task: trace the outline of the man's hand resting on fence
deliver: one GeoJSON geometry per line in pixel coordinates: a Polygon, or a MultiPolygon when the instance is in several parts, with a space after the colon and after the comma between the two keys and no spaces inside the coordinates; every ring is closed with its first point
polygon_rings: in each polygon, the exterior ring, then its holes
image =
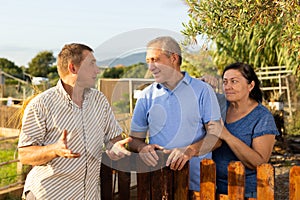
{"type": "Polygon", "coordinates": [[[163,150],[163,147],[160,146],[156,144],[147,144],[149,145],[145,145],[139,152],[139,155],[140,157],[146,165],[150,166],[155,167],[158,163],[159,158],[156,152],[156,150],[163,150]]]}
{"type": "Polygon", "coordinates": [[[125,157],[126,156],[130,156],[131,154],[132,153],[125,148],[125,144],[126,144],[132,141],[132,139],[133,138],[129,137],[122,140],[120,140],[114,143],[112,147],[108,150],[106,150],[107,155],[108,155],[111,160],[118,160],[125,157]]]}
{"type": "Polygon", "coordinates": [[[180,170],[183,168],[187,161],[191,159],[194,155],[194,153],[192,149],[188,147],[184,147],[182,148],[177,148],[170,150],[165,150],[162,152],[169,154],[166,164],[166,166],[170,166],[170,169],[175,170],[180,170]]]}

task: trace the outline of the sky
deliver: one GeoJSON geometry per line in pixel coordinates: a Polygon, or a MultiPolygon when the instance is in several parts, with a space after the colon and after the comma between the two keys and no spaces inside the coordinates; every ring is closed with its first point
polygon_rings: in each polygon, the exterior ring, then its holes
{"type": "Polygon", "coordinates": [[[44,0],[40,1],[36,0],[0,0],[0,58],[6,58],[19,66],[28,66],[28,64],[40,51],[52,51],[55,57],[63,46],[68,43],[76,42],[86,44],[95,50],[95,56],[97,60],[104,60],[111,57],[123,55],[144,47],[149,40],[161,35],[170,35],[176,38],[181,37],[182,23],[187,23],[189,19],[188,14],[188,8],[182,0],[44,0]]]}

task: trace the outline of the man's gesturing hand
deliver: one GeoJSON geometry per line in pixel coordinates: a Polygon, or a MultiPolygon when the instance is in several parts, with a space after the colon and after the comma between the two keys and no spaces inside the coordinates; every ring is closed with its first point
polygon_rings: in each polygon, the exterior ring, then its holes
{"type": "Polygon", "coordinates": [[[126,144],[132,141],[132,138],[130,137],[127,138],[114,143],[111,149],[110,150],[106,150],[107,155],[109,156],[111,160],[117,160],[122,158],[126,156],[130,156],[131,154],[132,153],[125,148],[125,144],[126,144]]]}
{"type": "Polygon", "coordinates": [[[80,157],[80,153],[73,153],[69,148],[68,150],[67,139],[67,130],[64,130],[61,137],[55,145],[55,152],[56,156],[60,157],[69,158],[76,158],[80,157]]]}

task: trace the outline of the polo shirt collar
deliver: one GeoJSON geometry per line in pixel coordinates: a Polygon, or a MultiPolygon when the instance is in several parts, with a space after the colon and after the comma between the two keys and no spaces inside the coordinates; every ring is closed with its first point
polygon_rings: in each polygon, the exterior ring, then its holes
{"type": "MultiPolygon", "coordinates": [[[[174,91],[181,83],[187,84],[185,85],[189,85],[191,83],[192,77],[186,72],[184,71],[180,72],[184,75],[183,79],[179,81],[179,82],[175,88],[174,87],[174,91]]],[[[167,89],[165,86],[160,83],[156,83],[156,87],[157,89],[161,89],[162,88],[167,89]]]]}
{"type": "Polygon", "coordinates": [[[187,85],[191,83],[192,79],[192,78],[187,72],[183,71],[182,73],[184,76],[182,80],[181,81],[186,84],[187,84],[187,85]]]}

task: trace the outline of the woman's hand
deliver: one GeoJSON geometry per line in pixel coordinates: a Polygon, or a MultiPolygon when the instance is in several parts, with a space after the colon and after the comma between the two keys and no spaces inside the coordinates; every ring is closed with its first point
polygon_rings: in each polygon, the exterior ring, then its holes
{"type": "Polygon", "coordinates": [[[217,137],[222,140],[225,140],[229,133],[224,125],[224,123],[222,119],[218,120],[220,121],[211,121],[207,124],[208,130],[207,130],[209,134],[215,135],[217,137]]]}

